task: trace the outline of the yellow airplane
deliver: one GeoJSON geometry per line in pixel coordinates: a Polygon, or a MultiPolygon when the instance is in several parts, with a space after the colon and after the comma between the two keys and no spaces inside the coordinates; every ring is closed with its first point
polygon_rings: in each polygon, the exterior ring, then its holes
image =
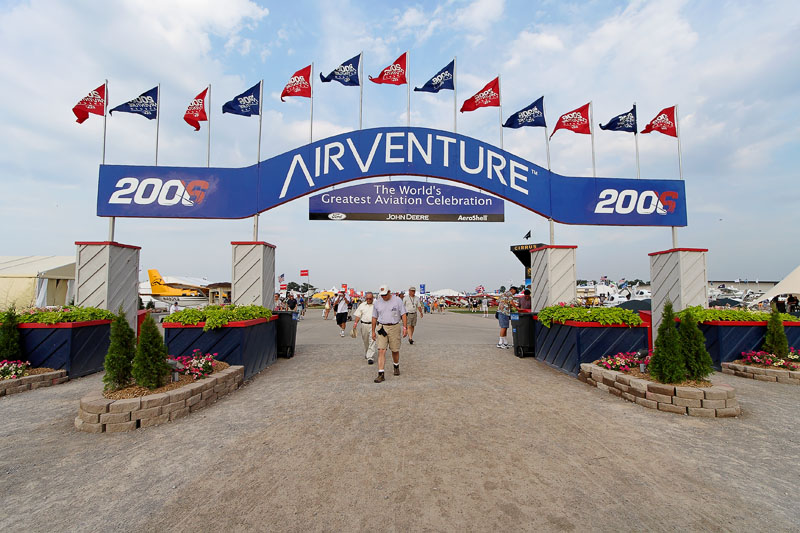
{"type": "Polygon", "coordinates": [[[148,274],[153,298],[169,304],[176,302],[182,307],[196,307],[208,304],[208,288],[197,285],[189,285],[174,283],[166,283],[158,271],[154,269],[149,269],[148,274]]]}

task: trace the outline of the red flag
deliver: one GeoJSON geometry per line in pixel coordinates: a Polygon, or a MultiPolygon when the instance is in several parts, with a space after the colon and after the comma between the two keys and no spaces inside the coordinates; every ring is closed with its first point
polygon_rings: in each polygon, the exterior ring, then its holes
{"type": "Polygon", "coordinates": [[[589,102],[587,104],[575,110],[569,112],[563,115],[559,118],[555,127],[550,136],[552,138],[553,134],[560,129],[566,129],[581,134],[591,134],[591,130],[589,118],[589,102]]]}
{"type": "Polygon", "coordinates": [[[311,65],[308,66],[296,72],[290,79],[281,93],[281,101],[285,101],[284,96],[312,97],[310,80],[311,74],[311,65]]]}
{"type": "Polygon", "coordinates": [[[677,137],[677,129],[675,115],[675,106],[674,106],[661,110],[651,122],[647,124],[641,132],[643,134],[649,133],[653,131],[657,131],[663,134],[670,136],[677,137]]]}
{"type": "Polygon", "coordinates": [[[407,52],[397,58],[397,60],[383,70],[378,77],[374,78],[370,75],[369,78],[372,82],[380,84],[388,84],[401,85],[407,83],[406,69],[407,61],[407,52]]]}
{"type": "Polygon", "coordinates": [[[309,271],[307,270],[300,270],[300,275],[301,277],[305,276],[305,277],[309,276],[309,271]]]}
{"type": "Polygon", "coordinates": [[[490,82],[480,91],[470,98],[464,101],[460,110],[460,112],[471,111],[481,107],[487,107],[491,106],[498,107],[500,106],[499,77],[490,82]]]}
{"type": "Polygon", "coordinates": [[[92,91],[77,104],[72,110],[76,117],[79,124],[85,122],[89,117],[89,113],[103,116],[105,113],[105,83],[92,91]]]}
{"type": "Polygon", "coordinates": [[[208,88],[206,88],[193,99],[185,112],[184,119],[190,126],[194,127],[196,132],[200,130],[200,126],[199,122],[208,120],[205,108],[205,101],[208,90],[208,88]]]}

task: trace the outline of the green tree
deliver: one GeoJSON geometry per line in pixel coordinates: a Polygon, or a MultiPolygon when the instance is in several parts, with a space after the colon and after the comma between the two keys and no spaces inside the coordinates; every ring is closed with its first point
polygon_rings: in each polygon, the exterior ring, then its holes
{"type": "Polygon", "coordinates": [[[110,345],[104,361],[105,374],[103,380],[106,390],[117,390],[130,384],[132,377],[132,362],[136,354],[136,338],[135,333],[128,323],[124,313],[120,307],[118,315],[112,321],[110,332],[110,345]]]}
{"type": "Polygon", "coordinates": [[[170,372],[170,368],[166,361],[168,355],[167,350],[152,316],[148,313],[141,326],[139,342],[132,366],[132,374],[137,385],[152,389],[160,387],[170,372]]]}
{"type": "Polygon", "coordinates": [[[293,281],[291,281],[287,283],[287,291],[293,292],[297,292],[300,291],[300,285],[293,281]]]}
{"type": "Polygon", "coordinates": [[[708,352],[705,347],[705,338],[697,323],[695,316],[690,312],[682,318],[679,329],[680,346],[683,353],[684,364],[685,364],[688,378],[695,380],[703,380],[713,372],[713,362],[708,352]]]}
{"type": "Polygon", "coordinates": [[[666,301],[658,330],[658,335],[654,347],[654,352],[649,365],[650,373],[659,381],[663,383],[676,383],[684,381],[686,377],[686,369],[680,343],[679,333],[675,325],[675,317],[671,301],[666,301]]]}
{"type": "Polygon", "coordinates": [[[768,323],[767,324],[767,330],[765,340],[762,349],[767,352],[781,358],[785,358],[789,352],[788,342],[780,315],[775,305],[773,304],[768,323]]]}
{"type": "Polygon", "coordinates": [[[9,309],[0,314],[0,321],[2,324],[0,327],[0,359],[4,359],[12,361],[26,361],[22,347],[22,342],[20,333],[17,327],[18,323],[18,317],[14,306],[12,305],[9,309]]]}
{"type": "Polygon", "coordinates": [[[499,291],[501,294],[506,292],[506,287],[503,285],[501,285],[499,289],[499,291]]]}

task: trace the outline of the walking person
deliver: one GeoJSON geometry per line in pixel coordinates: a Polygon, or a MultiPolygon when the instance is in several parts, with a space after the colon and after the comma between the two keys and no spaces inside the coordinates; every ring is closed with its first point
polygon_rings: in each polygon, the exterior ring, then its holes
{"type": "Polygon", "coordinates": [[[408,288],[408,294],[403,299],[403,303],[405,307],[407,317],[408,339],[409,344],[413,345],[414,343],[413,336],[417,321],[418,316],[420,317],[424,314],[422,306],[419,298],[415,296],[416,292],[416,287],[412,286],[408,288]]]}
{"type": "Polygon", "coordinates": [[[304,298],[301,294],[298,299],[299,319],[302,320],[304,319],[304,317],[306,309],[306,303],[304,298]]]}
{"type": "Polygon", "coordinates": [[[325,304],[324,308],[323,313],[324,320],[327,320],[332,306],[332,301],[331,296],[327,295],[325,300],[325,304]]]}
{"type": "Polygon", "coordinates": [[[377,343],[372,337],[372,322],[374,302],[374,296],[372,292],[365,293],[365,301],[359,304],[354,313],[354,322],[353,329],[359,333],[363,342],[365,351],[365,357],[369,365],[374,364],[374,356],[377,351],[377,343]]]}
{"type": "Polygon", "coordinates": [[[517,292],[516,287],[511,287],[508,291],[501,295],[498,301],[498,308],[497,315],[500,329],[499,334],[498,348],[508,349],[510,348],[507,342],[507,332],[510,322],[510,316],[513,310],[517,308],[517,303],[515,300],[515,296],[517,292]]]}
{"type": "Polygon", "coordinates": [[[488,297],[484,294],[483,294],[480,301],[480,308],[483,313],[483,318],[488,318],[489,302],[488,297]]]}
{"type": "Polygon", "coordinates": [[[336,322],[340,329],[340,336],[345,338],[345,330],[348,317],[348,305],[350,302],[350,298],[344,291],[340,291],[333,305],[336,310],[336,322]]]}
{"type": "Polygon", "coordinates": [[[290,293],[287,298],[287,309],[292,312],[292,320],[298,320],[299,318],[298,302],[294,295],[295,294],[290,293]]]}
{"type": "Polygon", "coordinates": [[[387,347],[391,350],[395,376],[400,375],[399,364],[399,352],[402,338],[407,335],[407,319],[405,307],[401,299],[391,293],[387,285],[381,285],[379,292],[379,298],[374,301],[371,333],[372,339],[377,341],[378,353],[378,376],[373,382],[378,383],[385,381],[384,371],[387,347]],[[402,337],[400,325],[402,320],[402,337]]]}

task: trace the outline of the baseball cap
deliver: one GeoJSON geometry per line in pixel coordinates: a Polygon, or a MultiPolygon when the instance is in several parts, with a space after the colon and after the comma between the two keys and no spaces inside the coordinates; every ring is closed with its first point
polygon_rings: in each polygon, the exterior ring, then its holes
{"type": "Polygon", "coordinates": [[[379,291],[379,295],[382,296],[387,294],[390,292],[388,286],[385,284],[384,284],[380,286],[379,291]]]}
{"type": "Polygon", "coordinates": [[[410,291],[416,291],[416,287],[415,286],[411,286],[407,289],[410,291]]]}

